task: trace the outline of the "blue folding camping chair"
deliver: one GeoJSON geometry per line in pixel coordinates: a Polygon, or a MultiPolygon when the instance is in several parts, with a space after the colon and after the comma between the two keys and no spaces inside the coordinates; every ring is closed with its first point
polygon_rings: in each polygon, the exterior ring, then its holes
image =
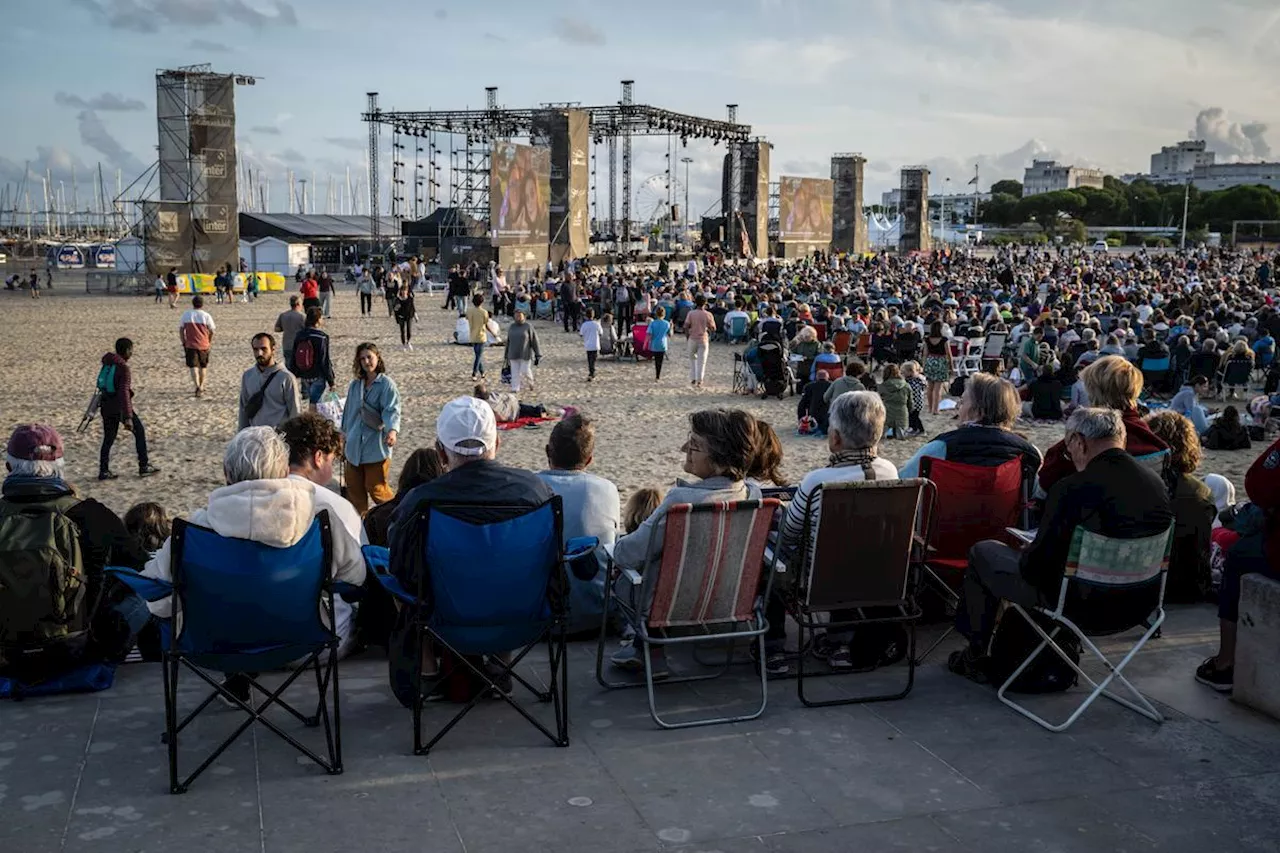
{"type": "Polygon", "coordinates": [[[422,503],[416,508],[405,538],[396,540],[397,555],[389,561],[396,574],[380,571],[381,555],[366,549],[366,561],[385,590],[413,609],[414,630],[419,643],[427,642],[457,658],[463,671],[484,684],[456,714],[426,742],[423,737],[424,677],[421,652],[414,654],[413,681],[414,754],[425,755],[488,694],[502,698],[557,746],[568,747],[567,668],[566,634],[568,590],[562,534],[563,518],[561,498],[556,496],[536,507],[469,503],[422,503]],[[541,690],[526,681],[515,669],[527,654],[545,638],[548,648],[550,673],[548,690],[541,690]],[[542,702],[552,702],[555,718],[554,733],[511,695],[512,682],[517,682],[542,702]],[[400,578],[415,577],[417,582],[406,588],[400,578]]]}
{"type": "Polygon", "coordinates": [[[144,577],[131,570],[110,566],[109,571],[151,602],[172,595],[173,615],[168,647],[164,652],[165,741],[168,747],[171,794],[184,793],[193,781],[254,723],[260,723],[332,775],[342,774],[337,658],[339,641],[334,629],[334,595],[352,587],[331,580],[331,527],[327,511],[321,511],[300,541],[285,549],[247,540],[223,537],[212,530],[175,519],[171,537],[172,584],[144,577]],[[179,781],[178,756],[179,734],[219,696],[247,714],[246,719],[186,779],[179,781]],[[265,715],[274,704],[310,727],[324,726],[327,760],[305,746],[265,715]],[[293,666],[293,670],[276,689],[268,689],[250,675],[251,703],[242,702],[221,683],[218,673],[254,674],[293,666]],[[213,692],[185,717],[178,719],[179,673],[184,666],[213,688],[213,692]],[[315,714],[302,714],[280,696],[307,671],[314,671],[319,699],[315,714]],[[255,707],[252,703],[252,689],[267,697],[255,707]],[[327,700],[332,695],[332,717],[327,700]]]}

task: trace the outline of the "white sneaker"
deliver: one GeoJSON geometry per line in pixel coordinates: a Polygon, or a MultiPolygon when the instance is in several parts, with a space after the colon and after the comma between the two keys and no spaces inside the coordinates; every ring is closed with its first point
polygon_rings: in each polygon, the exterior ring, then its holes
{"type": "Polygon", "coordinates": [[[409,344],[406,344],[406,350],[409,351],[414,351],[414,347],[411,343],[407,343],[409,344]]]}

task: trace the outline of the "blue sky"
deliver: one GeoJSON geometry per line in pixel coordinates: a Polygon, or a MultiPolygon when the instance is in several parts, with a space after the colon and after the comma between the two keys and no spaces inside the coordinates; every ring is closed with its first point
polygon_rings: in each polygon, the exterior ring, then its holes
{"type": "MultiPolygon", "coordinates": [[[[485,85],[497,85],[503,105],[528,106],[547,101],[614,102],[622,78],[635,78],[637,101],[719,118],[736,101],[741,119],[774,143],[772,174],[827,175],[831,152],[860,150],[868,159],[868,199],[895,184],[900,166],[924,161],[957,189],[981,163],[983,182],[1016,175],[1033,155],[1051,156],[1121,172],[1144,170],[1151,152],[1200,130],[1223,159],[1272,157],[1267,128],[1280,122],[1280,88],[1273,82],[1280,51],[1280,5],[1274,0],[1085,0],[1072,4],[1035,0],[718,0],[640,3],[489,0],[483,3],[309,0],[5,0],[5,71],[0,87],[9,120],[0,136],[0,185],[21,178],[24,162],[62,177],[103,164],[109,175],[121,168],[126,183],[155,157],[154,71],[200,61],[261,79],[237,92],[240,155],[272,177],[274,207],[283,207],[286,169],[321,182],[364,170],[365,127],[359,120],[367,91],[379,90],[384,108],[421,109],[482,106],[485,85]]],[[[703,210],[717,198],[721,148],[690,143],[692,208],[703,210]]],[[[662,143],[637,143],[635,182],[664,170],[662,143]]]]}

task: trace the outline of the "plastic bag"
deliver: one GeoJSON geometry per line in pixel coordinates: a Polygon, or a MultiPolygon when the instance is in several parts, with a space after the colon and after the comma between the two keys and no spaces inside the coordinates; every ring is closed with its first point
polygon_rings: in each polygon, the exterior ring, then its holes
{"type": "Polygon", "coordinates": [[[345,406],[345,398],[341,398],[336,391],[331,390],[326,392],[316,407],[316,412],[341,430],[343,414],[345,406]]]}

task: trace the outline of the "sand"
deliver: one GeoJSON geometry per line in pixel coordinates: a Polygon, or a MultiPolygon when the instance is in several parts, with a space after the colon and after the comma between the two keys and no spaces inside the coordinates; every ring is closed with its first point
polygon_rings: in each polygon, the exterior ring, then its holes
{"type": "MultiPolygon", "coordinates": [[[[178,319],[191,300],[183,297],[176,311],[147,297],[88,295],[79,280],[65,278],[38,302],[23,292],[0,291],[0,408],[5,435],[17,423],[36,420],[53,423],[65,436],[68,479],[85,495],[98,499],[121,515],[137,501],[155,500],[177,515],[204,505],[208,492],[221,484],[221,452],[236,426],[240,374],[253,364],[250,336],[273,327],[276,315],[287,308],[287,294],[266,294],[252,304],[206,305],[218,325],[204,397],[194,398],[178,335],[178,319]],[[93,388],[101,357],[121,335],[134,339],[135,406],[145,424],[153,461],[163,472],[140,480],[131,436],[122,431],[111,458],[119,480],[100,483],[96,478],[102,423],[97,419],[82,436],[74,433],[93,388]]],[[[705,387],[699,392],[688,385],[689,360],[684,339],[674,339],[661,382],[655,382],[652,364],[601,360],[596,382],[586,383],[586,364],[579,337],[543,320],[535,323],[543,353],[535,389],[521,392],[522,401],[553,406],[576,406],[595,417],[599,432],[592,471],[615,482],[625,496],[637,487],[669,485],[681,472],[688,413],[702,407],[741,407],[775,425],[785,448],[784,472],[794,481],[827,460],[826,440],[795,435],[795,398],[763,400],[731,394],[732,353],[742,348],[712,343],[705,387]]],[[[400,351],[397,327],[378,298],[373,317],[361,318],[356,294],[345,289],[336,297],[333,318],[327,322],[338,372],[346,382],[357,343],[376,341],[404,398],[404,419],[392,473],[413,448],[432,445],[436,413],[445,400],[470,392],[471,349],[447,343],[455,316],[440,309],[441,296],[419,295],[413,352],[400,351]]],[[[500,460],[535,471],[545,467],[545,446],[551,424],[501,433],[500,460]]],[[[1251,451],[1208,452],[1201,473],[1223,473],[1242,491],[1244,473],[1262,448],[1251,451]]],[[[897,464],[906,460],[926,439],[885,442],[880,453],[897,464]]],[[[1043,450],[1061,437],[1060,425],[1018,427],[1043,450]]],[[[952,418],[924,416],[928,437],[951,428],[952,418]]],[[[495,382],[502,360],[497,348],[485,359],[495,382]]]]}

